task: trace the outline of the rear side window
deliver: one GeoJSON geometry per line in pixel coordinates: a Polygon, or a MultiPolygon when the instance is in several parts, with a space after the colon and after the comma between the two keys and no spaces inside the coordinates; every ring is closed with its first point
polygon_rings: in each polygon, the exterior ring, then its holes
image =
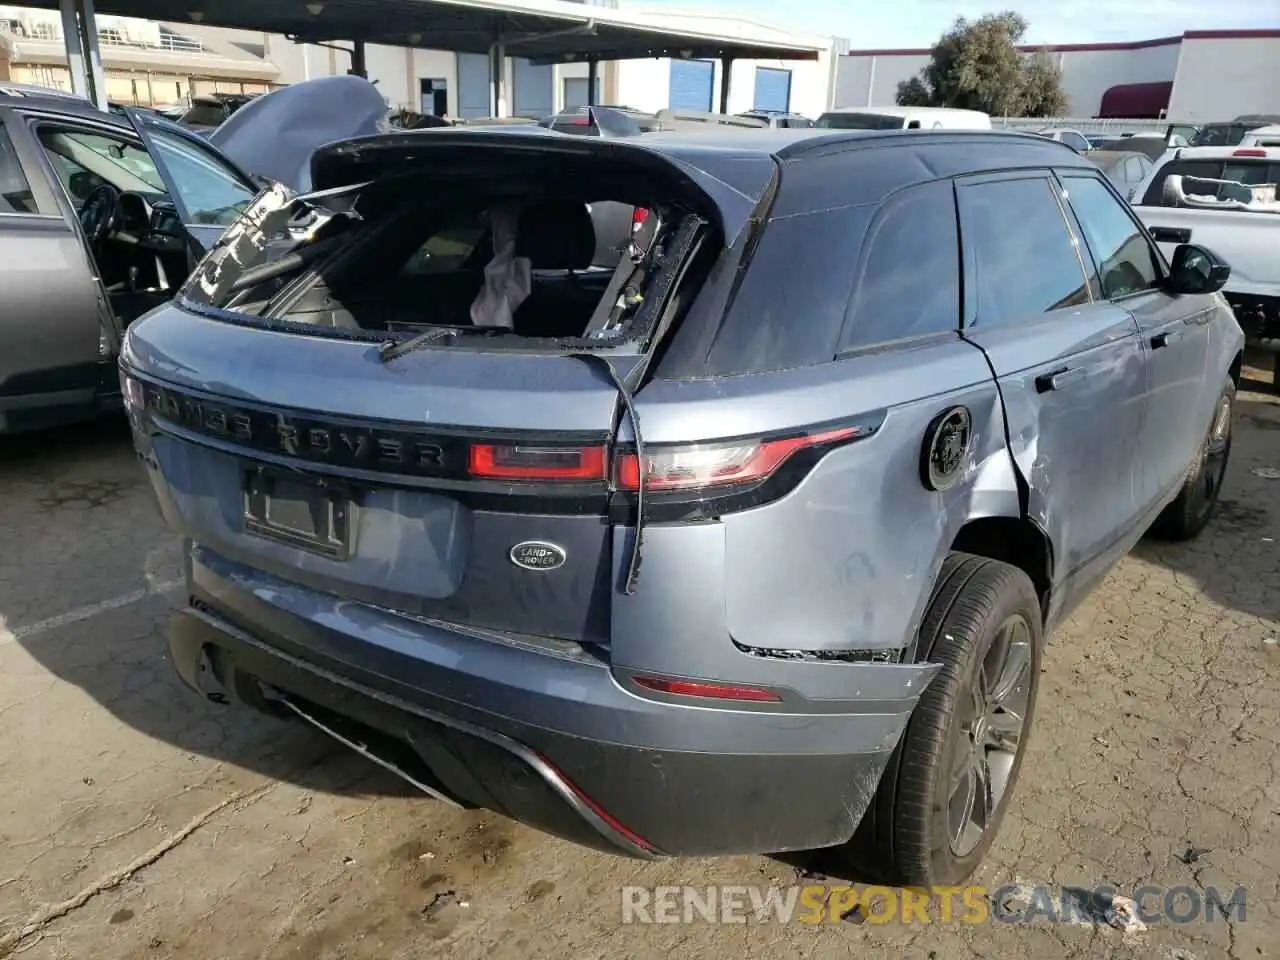
{"type": "Polygon", "coordinates": [[[219,126],[228,114],[228,110],[220,104],[214,103],[195,103],[182,117],[179,122],[188,126],[199,126],[214,127],[219,126]]]}
{"type": "Polygon", "coordinates": [[[865,252],[857,271],[854,290],[840,345],[842,351],[880,342],[958,329],[960,284],[958,236],[953,189],[949,181],[932,183],[908,189],[886,202],[873,221],[863,246],[865,252]]]}
{"type": "Polygon", "coordinates": [[[1179,175],[1220,180],[1223,168],[1223,161],[1219,160],[1201,159],[1199,160],[1175,160],[1162,167],[1153,179],[1141,201],[1142,205],[1151,206],[1161,206],[1163,201],[1163,192],[1165,181],[1169,175],[1179,175]]]}
{"type": "Polygon", "coordinates": [[[1065,182],[1069,201],[1083,232],[1096,264],[1103,298],[1114,299],[1153,289],[1158,285],[1161,275],[1154,252],[1145,235],[1124,207],[1099,180],[1083,177],[1066,177],[1065,182]]]}
{"type": "Polygon", "coordinates": [[[903,118],[899,116],[876,114],[837,112],[822,114],[817,123],[818,128],[837,129],[886,130],[903,128],[903,118]]]}
{"type": "Polygon", "coordinates": [[[1078,152],[1084,152],[1090,150],[1090,143],[1083,135],[1070,131],[1066,131],[1061,134],[1061,141],[1071,147],[1078,152]]]}
{"type": "Polygon", "coordinates": [[[1229,161],[1224,164],[1221,178],[1249,185],[1254,185],[1275,182],[1274,166],[1269,166],[1266,162],[1246,161],[1229,161]]]}
{"type": "Polygon", "coordinates": [[[1007,324],[1034,320],[1049,311],[1090,302],[1090,294],[1073,238],[1054,193],[1054,187],[1047,178],[1038,177],[965,184],[959,189],[962,241],[973,268],[975,286],[974,321],[976,325],[1007,324]]]}
{"type": "Polygon", "coordinates": [[[422,275],[448,273],[461,269],[471,256],[475,248],[485,236],[487,229],[482,213],[478,211],[454,223],[449,224],[427,239],[411,256],[400,271],[402,275],[422,275]]]}
{"type": "MultiPolygon", "coordinates": [[[[672,352],[689,355],[689,362],[700,366],[699,375],[726,376],[807,366],[831,361],[836,355],[861,241],[872,214],[870,206],[840,208],[778,218],[769,222],[703,365],[693,353],[698,347],[673,343],[672,352]]],[[[718,282],[731,282],[731,276],[718,282]]]]}
{"type": "Polygon", "coordinates": [[[38,212],[28,182],[7,131],[0,126],[0,213],[33,214],[38,212]]]}

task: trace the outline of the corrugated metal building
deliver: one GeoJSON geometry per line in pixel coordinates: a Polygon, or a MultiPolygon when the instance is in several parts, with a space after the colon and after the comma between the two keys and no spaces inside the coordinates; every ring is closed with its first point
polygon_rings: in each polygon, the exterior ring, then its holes
{"type": "MultiPolygon", "coordinates": [[[[1228,119],[1241,114],[1280,113],[1280,30],[1208,30],[1138,42],[1054,45],[1047,47],[1059,64],[1069,102],[1066,114],[1073,117],[1165,117],[1198,122],[1228,119]]],[[[929,49],[855,50],[840,59],[834,89],[834,105],[841,107],[893,105],[898,84],[918,74],[929,60],[929,49]]],[[[1023,47],[1027,55],[1044,47],[1023,47]]]]}

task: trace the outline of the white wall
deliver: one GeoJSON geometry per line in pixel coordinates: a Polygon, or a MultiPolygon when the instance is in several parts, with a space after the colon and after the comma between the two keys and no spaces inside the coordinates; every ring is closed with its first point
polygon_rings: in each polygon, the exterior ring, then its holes
{"type": "Polygon", "coordinates": [[[928,54],[911,53],[901,54],[860,54],[856,52],[840,58],[837,64],[833,107],[888,106],[895,104],[898,84],[918,75],[930,59],[928,54]]]}
{"type": "MultiPolygon", "coordinates": [[[[1280,38],[1203,39],[1192,36],[1173,42],[1123,48],[1061,50],[1052,53],[1062,71],[1069,116],[1084,118],[1097,116],[1105,90],[1118,85],[1154,82],[1174,82],[1168,116],[1179,120],[1200,121],[1230,118],[1243,113],[1280,113],[1280,38]]],[[[835,106],[844,107],[893,105],[898,83],[918,74],[929,61],[928,53],[855,54],[839,58],[834,93],[835,106]]]]}
{"type": "Polygon", "coordinates": [[[618,81],[617,104],[653,112],[669,106],[670,78],[670,62],[667,58],[646,60],[632,60],[619,63],[617,69],[618,81]]]}
{"type": "MultiPolygon", "coordinates": [[[[792,74],[791,85],[790,110],[815,119],[827,109],[831,60],[827,51],[819,61],[745,60],[732,62],[728,113],[741,113],[754,108],[755,67],[790,70],[792,74]]],[[[623,105],[654,112],[669,107],[671,59],[630,60],[617,63],[618,83],[617,101],[623,105]]],[[[714,67],[712,107],[719,111],[722,70],[722,64],[716,60],[714,67]]],[[[586,75],[584,66],[581,73],[568,75],[586,75]]]]}
{"type": "MultiPolygon", "coordinates": [[[[369,78],[393,107],[407,106],[415,110],[420,109],[420,79],[445,79],[448,85],[448,109],[451,116],[457,113],[457,79],[456,58],[452,52],[377,45],[367,45],[366,50],[366,66],[369,78]]],[[[280,67],[279,83],[288,84],[301,82],[309,78],[345,73],[350,67],[349,44],[335,43],[341,50],[310,44],[304,45],[296,44],[281,35],[268,35],[266,56],[280,67]]]]}
{"type": "MultiPolygon", "coordinates": [[[[748,40],[769,40],[806,46],[811,45],[818,49],[820,59],[816,61],[740,60],[732,64],[729,112],[736,113],[751,109],[754,105],[755,67],[761,67],[792,70],[790,110],[816,118],[830,103],[832,38],[790,31],[779,25],[728,14],[717,14],[701,9],[682,10],[677,7],[648,7],[624,4],[622,9],[670,27],[748,40]]],[[[618,102],[639,109],[655,111],[669,106],[670,59],[622,61],[618,63],[618,102]]],[[[714,78],[713,109],[719,109],[721,66],[717,61],[714,78]]]]}
{"type": "Polygon", "coordinates": [[[1112,86],[1153,82],[1173,82],[1178,67],[1180,43],[1174,42],[1135,49],[1068,50],[1053,54],[1063,72],[1063,88],[1068,98],[1067,115],[1073,117],[1093,117],[1098,114],[1104,92],[1112,86]]]}
{"type": "Polygon", "coordinates": [[[1210,39],[1184,39],[1168,116],[1181,120],[1196,121],[1226,120],[1242,114],[1280,114],[1280,38],[1210,39]]]}
{"type": "MultiPolygon", "coordinates": [[[[1063,74],[1063,87],[1068,99],[1067,116],[1090,117],[1097,115],[1103,93],[1114,85],[1173,80],[1178,60],[1178,45],[1174,43],[1137,49],[1075,50],[1050,52],[1063,74]]],[[[898,84],[918,75],[931,59],[928,53],[855,54],[839,59],[834,103],[840,107],[895,105],[898,84]]]]}

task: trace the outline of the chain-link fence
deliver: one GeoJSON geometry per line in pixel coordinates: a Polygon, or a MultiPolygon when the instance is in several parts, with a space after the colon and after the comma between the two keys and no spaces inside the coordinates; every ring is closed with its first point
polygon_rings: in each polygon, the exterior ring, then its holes
{"type": "Polygon", "coordinates": [[[1076,130],[1086,135],[1120,135],[1126,133],[1158,133],[1163,135],[1169,126],[1180,122],[1172,119],[1140,119],[1136,120],[1075,118],[1067,117],[1042,118],[1010,117],[992,117],[993,127],[1026,131],[1037,131],[1052,128],[1063,128],[1076,130]]]}

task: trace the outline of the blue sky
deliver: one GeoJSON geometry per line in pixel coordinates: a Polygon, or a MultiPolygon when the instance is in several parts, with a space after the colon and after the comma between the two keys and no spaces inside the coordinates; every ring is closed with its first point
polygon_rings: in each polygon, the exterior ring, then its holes
{"type": "Polygon", "coordinates": [[[1028,43],[1092,42],[1148,39],[1193,30],[1265,28],[1280,28],[1280,4],[1273,0],[1075,0],[1024,0],[1006,5],[936,0],[899,0],[893,3],[852,3],[846,0],[677,0],[633,0],[636,6],[678,5],[684,7],[703,7],[776,22],[792,29],[844,36],[857,48],[930,46],[958,15],[972,18],[1009,8],[1019,10],[1030,24],[1028,43]]]}

